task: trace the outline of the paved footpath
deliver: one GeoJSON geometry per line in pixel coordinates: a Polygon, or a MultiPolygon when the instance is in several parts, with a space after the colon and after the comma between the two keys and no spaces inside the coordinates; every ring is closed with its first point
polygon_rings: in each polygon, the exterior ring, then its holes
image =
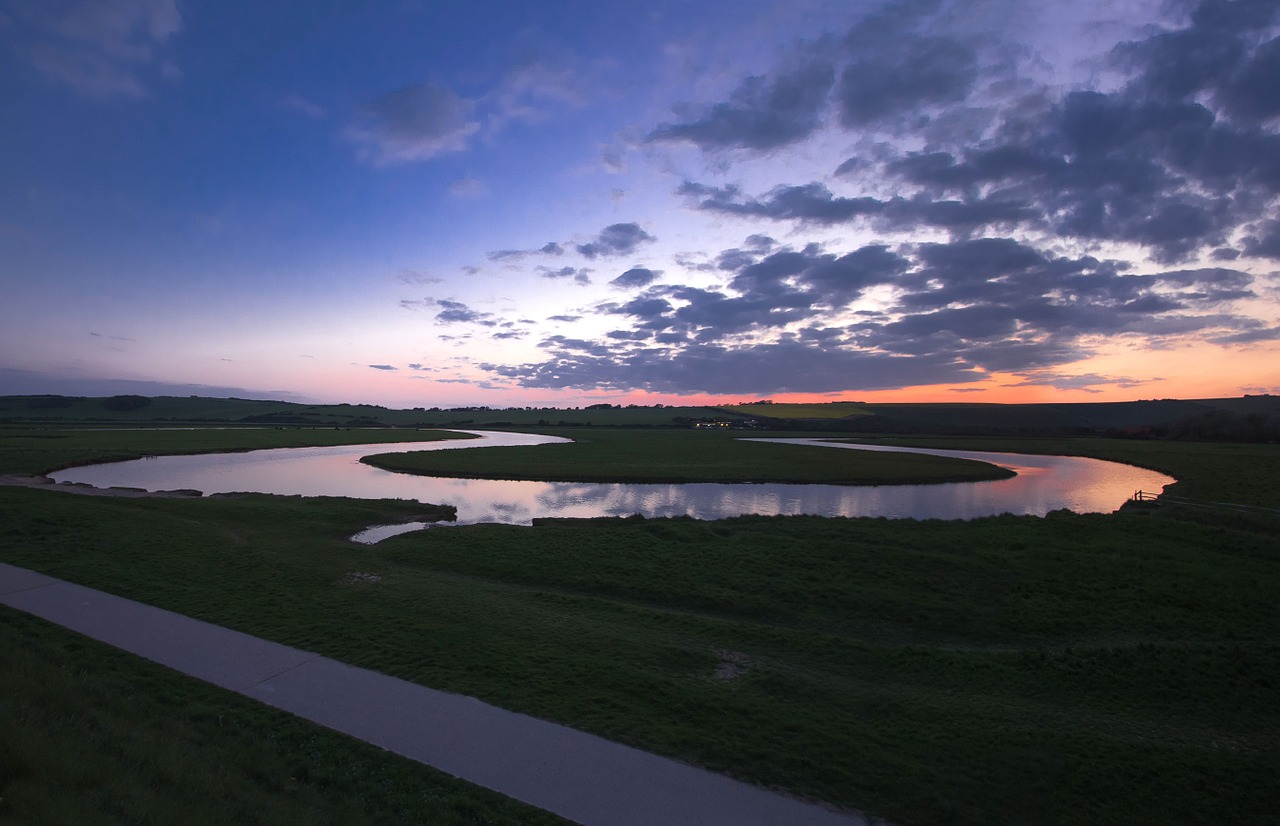
{"type": "Polygon", "coordinates": [[[0,602],[192,676],[236,692],[587,826],[848,826],[869,823],[859,813],[837,812],[559,725],[498,708],[466,696],[442,692],[0,562],[0,602]]]}

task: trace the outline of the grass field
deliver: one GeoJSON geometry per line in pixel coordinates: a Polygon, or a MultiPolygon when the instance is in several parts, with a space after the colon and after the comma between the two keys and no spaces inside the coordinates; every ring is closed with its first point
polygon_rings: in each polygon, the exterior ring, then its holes
{"type": "Polygon", "coordinates": [[[446,826],[489,824],[567,824],[562,820],[244,698],[197,681],[8,608],[0,607],[0,680],[5,696],[0,716],[0,824],[131,824],[152,826],[246,824],[439,824],[446,826]]]}
{"type": "Polygon", "coordinates": [[[141,458],[150,455],[243,451],[267,448],[321,446],[469,438],[464,434],[446,431],[405,429],[270,428],[238,429],[79,429],[20,427],[0,427],[0,474],[40,474],[72,466],[141,458]]]}
{"type": "MultiPolygon", "coordinates": [[[[563,722],[802,795],[860,808],[901,823],[1270,822],[1279,806],[1280,628],[1273,601],[1280,579],[1277,520],[1171,510],[1051,518],[1007,517],[958,522],[753,517],[705,523],[688,520],[617,520],[436,529],[362,548],[341,539],[363,524],[401,520],[411,503],[250,496],[211,500],[89,499],[36,490],[0,489],[0,559],[385,672],[563,722]],[[354,572],[377,573],[380,583],[360,583],[354,572]]],[[[117,654],[107,672],[91,651],[73,686],[46,703],[41,675],[6,682],[7,705],[30,723],[4,726],[0,753],[18,755],[0,768],[0,818],[24,800],[50,801],[65,787],[111,811],[134,812],[153,774],[73,775],[79,763],[141,762],[169,736],[215,748],[230,799],[257,800],[284,822],[313,805],[341,813],[343,800],[380,795],[382,775],[358,773],[341,786],[324,779],[298,792],[270,768],[283,753],[288,778],[359,760],[343,738],[313,751],[214,730],[201,685],[158,683],[150,666],[117,654]],[[80,736],[75,731],[131,731],[144,722],[109,698],[123,693],[159,723],[174,717],[189,734],[144,734],[122,759],[109,738],[80,736]],[[61,758],[10,748],[45,723],[42,713],[62,721],[61,758]]],[[[1280,466],[1269,453],[1238,453],[1228,445],[1098,443],[1081,450],[1146,451],[1146,459],[1221,499],[1234,488],[1226,467],[1276,491],[1280,466]]],[[[4,625],[6,668],[26,674],[83,661],[59,633],[22,618],[4,625]]],[[[437,788],[426,771],[421,785],[468,811],[494,804],[437,788]]],[[[192,808],[212,823],[225,818],[226,809],[198,790],[192,808]]],[[[524,819],[518,811],[491,815],[495,822],[524,819]]],[[[106,822],[140,822],[124,813],[106,822]]]]}
{"type": "Polygon", "coordinates": [[[781,482],[844,484],[917,484],[1006,478],[1011,473],[994,465],[953,458],[840,450],[801,450],[789,445],[743,441],[731,431],[556,429],[555,434],[574,439],[573,443],[518,447],[490,448],[480,451],[447,451],[396,453],[366,457],[362,461],[387,470],[450,477],[585,482],[683,483],[688,482],[781,482]]]}
{"type": "Polygon", "coordinates": [[[776,403],[764,405],[735,405],[723,408],[724,411],[750,416],[759,416],[775,418],[831,419],[871,415],[871,411],[865,404],[858,402],[829,402],[831,403],[810,404],[776,403]]]}

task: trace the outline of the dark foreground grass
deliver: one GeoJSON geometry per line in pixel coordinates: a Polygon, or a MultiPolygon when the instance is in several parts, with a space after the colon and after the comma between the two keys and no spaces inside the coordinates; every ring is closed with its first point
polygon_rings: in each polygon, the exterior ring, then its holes
{"type": "Polygon", "coordinates": [[[0,687],[0,824],[211,824],[467,824],[565,824],[562,820],[253,701],[189,678],[8,608],[0,607],[0,687]]]}
{"type": "Polygon", "coordinates": [[[854,484],[913,484],[972,481],[1005,478],[1012,474],[1008,470],[980,462],[915,454],[891,455],[867,451],[800,449],[796,446],[744,441],[742,431],[654,430],[603,430],[586,428],[558,430],[554,433],[573,439],[573,443],[518,447],[491,448],[481,451],[445,451],[384,454],[366,457],[362,461],[386,470],[448,477],[583,482],[682,483],[691,482],[756,482],[854,484]]]}
{"type": "MultiPolygon", "coordinates": [[[[1232,516],[1142,512],[1052,518],[1002,517],[962,523],[755,517],[704,523],[687,520],[609,520],[534,526],[443,527],[365,548],[340,539],[365,523],[396,521],[410,504],[259,496],[210,500],[88,499],[37,490],[0,490],[0,559],[429,685],[460,692],[811,797],[864,809],[902,823],[1270,823],[1280,806],[1280,713],[1274,701],[1280,682],[1280,623],[1273,603],[1280,576],[1275,523],[1232,516]]],[[[235,746],[241,763],[255,763],[259,745],[235,746]]],[[[185,689],[169,698],[175,715],[188,704],[185,689]]]]}
{"type": "Polygon", "coordinates": [[[259,449],[418,441],[472,437],[459,433],[439,430],[322,428],[148,429],[72,429],[8,426],[0,428],[0,474],[40,474],[72,466],[134,459],[155,455],[242,451],[259,449]]]}

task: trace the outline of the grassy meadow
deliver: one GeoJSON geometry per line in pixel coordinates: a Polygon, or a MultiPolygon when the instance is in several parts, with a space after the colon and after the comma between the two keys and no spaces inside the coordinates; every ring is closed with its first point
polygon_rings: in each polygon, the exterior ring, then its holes
{"type": "Polygon", "coordinates": [[[489,448],[482,451],[452,451],[393,453],[366,457],[362,461],[386,470],[449,477],[584,482],[682,483],[701,482],[749,482],[859,484],[909,484],[976,481],[1009,477],[1010,471],[989,464],[960,459],[913,454],[897,454],[804,448],[790,445],[742,441],[743,433],[724,430],[626,430],[589,428],[547,430],[574,440],[570,443],[515,447],[489,448]]]}
{"type": "Polygon", "coordinates": [[[747,404],[729,406],[721,409],[729,412],[747,416],[758,417],[804,419],[832,419],[873,414],[868,405],[858,402],[829,402],[827,403],[801,404],[793,403],[747,404]]]}
{"type": "MultiPolygon", "coordinates": [[[[414,503],[266,496],[171,500],[76,497],[42,490],[0,488],[0,559],[442,689],[457,691],[797,794],[867,811],[897,823],[1268,823],[1280,806],[1280,708],[1280,621],[1273,602],[1280,583],[1280,519],[1177,509],[1129,508],[1110,515],[987,518],[963,522],[754,516],[720,521],[618,519],[435,528],[365,547],[343,539],[366,524],[404,520],[414,503]]],[[[351,801],[377,798],[391,787],[391,809],[353,813],[350,822],[552,822],[418,767],[375,763],[365,746],[300,723],[256,723],[268,711],[8,611],[0,613],[8,701],[0,712],[0,822],[32,822],[29,812],[65,811],[91,800],[103,822],[146,822],[138,802],[187,781],[164,776],[165,749],[192,748],[193,820],[226,821],[229,805],[265,812],[259,822],[292,822],[313,811],[346,821],[351,801]],[[219,796],[195,780],[202,765],[218,779],[219,796]],[[30,733],[53,730],[47,750],[30,733]]],[[[1261,504],[1280,487],[1274,447],[1091,440],[1052,451],[1104,454],[1174,473],[1199,498],[1237,500],[1254,489],[1261,504]]],[[[0,473],[40,466],[39,452],[0,433],[0,473]]],[[[51,437],[46,470],[94,447],[90,436],[74,450],[51,437]]],[[[686,431],[686,455],[695,460],[706,433],[686,431]]]]}
{"type": "Polygon", "coordinates": [[[0,474],[37,475],[73,466],[136,459],[146,456],[244,451],[273,448],[326,446],[469,438],[466,434],[439,430],[394,429],[296,428],[269,427],[225,429],[203,428],[164,429],[80,429],[19,426],[0,428],[0,474]]]}

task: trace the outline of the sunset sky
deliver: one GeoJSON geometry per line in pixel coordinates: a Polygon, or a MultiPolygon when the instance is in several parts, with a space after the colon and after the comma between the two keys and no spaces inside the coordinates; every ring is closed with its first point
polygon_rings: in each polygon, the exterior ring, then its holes
{"type": "Polygon", "coordinates": [[[560,406],[752,400],[1085,401],[1280,393],[1280,3],[1270,0],[1175,2],[707,0],[631,3],[590,0],[245,3],[216,0],[0,0],[0,393],[227,395],[396,406],[560,406]]]}

